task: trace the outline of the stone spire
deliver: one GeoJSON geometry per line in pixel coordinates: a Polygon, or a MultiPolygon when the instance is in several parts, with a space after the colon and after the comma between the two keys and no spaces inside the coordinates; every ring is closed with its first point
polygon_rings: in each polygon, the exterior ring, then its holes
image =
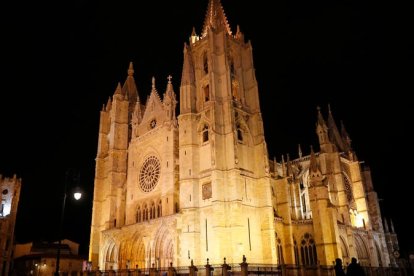
{"type": "Polygon", "coordinates": [[[384,232],[387,233],[389,232],[389,228],[387,219],[385,217],[383,222],[384,226],[384,232]]]}
{"type": "Polygon", "coordinates": [[[168,81],[166,91],[164,95],[163,103],[166,110],[166,115],[169,120],[175,120],[176,118],[175,111],[177,102],[174,90],[173,89],[172,81],[172,76],[170,75],[167,77],[168,81]]]}
{"type": "Polygon", "coordinates": [[[142,115],[141,104],[138,99],[135,105],[134,110],[132,114],[131,120],[132,130],[134,137],[137,137],[138,135],[138,127],[142,120],[142,115]]]}
{"type": "Polygon", "coordinates": [[[158,95],[158,92],[156,88],[155,76],[154,78],[154,76],[152,77],[151,86],[152,88],[151,93],[157,93],[158,95]]]}
{"type": "Polygon", "coordinates": [[[105,111],[109,112],[111,110],[112,106],[112,101],[111,97],[109,97],[105,108],[105,111]]]}
{"type": "Polygon", "coordinates": [[[122,88],[123,92],[123,93],[129,101],[130,103],[130,108],[131,112],[134,108],[136,102],[139,101],[138,91],[136,85],[134,77],[134,72],[133,63],[132,61],[129,63],[129,67],[127,71],[128,75],[126,79],[122,88]]]}
{"type": "Polygon", "coordinates": [[[172,76],[170,74],[167,78],[168,81],[167,86],[167,91],[170,95],[172,91],[173,92],[172,80],[172,76]]]}
{"type": "Polygon", "coordinates": [[[118,100],[122,100],[124,99],[122,91],[122,88],[120,82],[118,82],[117,87],[114,93],[113,97],[114,101],[115,99],[118,100]]]}
{"type": "Polygon", "coordinates": [[[324,177],[322,174],[320,166],[315,153],[312,146],[311,147],[310,160],[309,167],[309,171],[310,187],[312,187],[321,186],[323,182],[324,178],[324,177]]]}
{"type": "Polygon", "coordinates": [[[311,146],[310,163],[309,167],[311,172],[317,172],[319,171],[319,167],[316,159],[316,155],[315,154],[312,146],[311,146]]]}
{"type": "Polygon", "coordinates": [[[290,159],[290,155],[288,153],[287,156],[287,161],[286,174],[288,177],[292,177],[292,180],[295,179],[295,174],[293,168],[292,163],[290,159]]]}
{"type": "Polygon", "coordinates": [[[238,24],[236,30],[235,38],[241,41],[244,41],[244,35],[240,30],[240,28],[238,24]]]}
{"type": "Polygon", "coordinates": [[[324,127],[322,128],[327,128],[327,126],[324,119],[322,115],[320,106],[317,106],[318,115],[317,118],[317,126],[324,127]]]}
{"type": "Polygon", "coordinates": [[[198,36],[196,32],[195,27],[193,27],[192,32],[189,39],[191,45],[192,44],[193,44],[197,42],[198,40],[199,42],[200,37],[198,36]]]}
{"type": "Polygon", "coordinates": [[[279,175],[278,176],[277,161],[275,155],[273,159],[274,174],[277,178],[279,175]]]}
{"type": "Polygon", "coordinates": [[[183,68],[182,72],[181,85],[187,85],[191,84],[194,85],[195,83],[195,74],[192,57],[190,48],[189,48],[187,44],[185,44],[184,47],[184,57],[183,68]]]}
{"type": "Polygon", "coordinates": [[[298,154],[299,158],[302,158],[303,154],[302,153],[301,145],[299,143],[298,145],[298,154]]]}
{"type": "Polygon", "coordinates": [[[343,144],[342,138],[340,134],[332,114],[331,109],[329,104],[328,106],[328,118],[327,123],[328,129],[328,133],[330,141],[335,144],[340,151],[345,151],[344,142],[343,144]]]}
{"type": "Polygon", "coordinates": [[[227,32],[228,36],[232,34],[229,23],[228,22],[222,5],[220,1],[221,0],[209,0],[209,2],[205,18],[201,36],[204,37],[207,35],[209,29],[213,29],[217,30],[219,29],[223,29],[227,32]]]}
{"type": "Polygon", "coordinates": [[[322,115],[320,107],[318,105],[317,109],[318,113],[317,118],[316,128],[316,132],[318,136],[320,147],[321,153],[334,152],[336,151],[335,147],[331,142],[329,138],[329,131],[324,119],[322,115]]]}
{"type": "Polygon", "coordinates": [[[351,142],[352,141],[349,136],[349,135],[346,130],[345,126],[342,120],[341,121],[341,134],[343,142],[344,142],[344,146],[345,146],[347,151],[351,150],[352,149],[351,142]]]}

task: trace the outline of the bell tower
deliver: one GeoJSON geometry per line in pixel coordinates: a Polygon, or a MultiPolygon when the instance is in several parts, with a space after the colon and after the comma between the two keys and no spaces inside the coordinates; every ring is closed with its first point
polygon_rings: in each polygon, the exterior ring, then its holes
{"type": "Polygon", "coordinates": [[[254,262],[274,262],[276,257],[274,247],[273,210],[271,206],[269,164],[259,103],[258,88],[254,69],[251,43],[245,41],[243,34],[238,26],[235,35],[231,30],[220,0],[209,0],[203,27],[199,36],[194,28],[188,42],[184,46],[184,60],[180,92],[179,141],[180,210],[183,214],[181,222],[181,243],[179,257],[184,264],[188,263],[188,258],[194,259],[195,263],[203,263],[207,257],[214,263],[219,263],[225,256],[229,262],[238,262],[244,255],[254,262]]]}

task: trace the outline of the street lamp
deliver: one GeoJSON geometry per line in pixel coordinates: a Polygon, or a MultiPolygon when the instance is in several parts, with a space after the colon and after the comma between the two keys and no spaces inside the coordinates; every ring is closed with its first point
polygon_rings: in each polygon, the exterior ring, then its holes
{"type": "MultiPolygon", "coordinates": [[[[64,218],[65,207],[66,203],[67,193],[67,186],[69,174],[70,170],[67,170],[65,175],[64,188],[64,192],[63,196],[61,212],[60,219],[60,223],[58,235],[58,245],[56,259],[56,269],[54,274],[55,276],[59,276],[60,262],[61,244],[62,236],[61,238],[62,233],[64,218]]],[[[79,200],[81,198],[82,194],[79,188],[80,187],[76,187],[74,192],[73,195],[75,199],[75,200],[79,200]]],[[[78,174],[76,181],[77,183],[79,180],[79,176],[78,174]]]]}

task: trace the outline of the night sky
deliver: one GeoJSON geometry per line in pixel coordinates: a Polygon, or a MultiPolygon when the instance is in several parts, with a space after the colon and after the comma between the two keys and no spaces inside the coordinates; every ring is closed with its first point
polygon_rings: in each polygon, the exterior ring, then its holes
{"type": "MultiPolygon", "coordinates": [[[[2,11],[8,15],[1,18],[2,48],[1,54],[0,159],[0,173],[10,178],[15,172],[22,179],[22,191],[17,217],[16,242],[56,239],[66,171],[80,172],[80,183],[87,195],[79,203],[69,199],[66,204],[64,236],[80,243],[82,254],[87,254],[90,230],[94,175],[99,123],[99,111],[113,93],[118,82],[125,82],[129,62],[134,61],[136,80],[141,100],[145,100],[151,89],[151,77],[155,76],[159,94],[165,91],[168,75],[172,74],[175,92],[179,95],[179,83],[181,78],[183,43],[187,42],[193,26],[200,34],[208,0],[154,1],[112,1],[108,3],[79,1],[56,1],[52,3],[33,1],[26,3],[12,1],[2,11]]],[[[381,200],[382,214],[393,220],[403,251],[414,250],[414,236],[412,195],[414,191],[412,172],[413,141],[409,135],[414,124],[408,93],[413,92],[412,77],[412,51],[408,39],[412,33],[413,20],[407,8],[387,3],[360,1],[249,1],[221,0],[233,31],[239,25],[247,40],[251,39],[269,155],[280,160],[282,154],[290,153],[291,158],[297,158],[297,145],[301,143],[304,154],[309,154],[310,144],[319,149],[315,132],[316,108],[319,104],[326,117],[328,103],[338,124],[343,120],[358,158],[371,168],[374,186],[381,200]]],[[[69,186],[76,184],[70,172],[69,186]]]]}

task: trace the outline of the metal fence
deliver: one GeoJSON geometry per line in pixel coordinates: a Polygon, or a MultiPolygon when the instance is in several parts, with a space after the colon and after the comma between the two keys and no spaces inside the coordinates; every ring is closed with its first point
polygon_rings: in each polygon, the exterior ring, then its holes
{"type": "MultiPolygon", "coordinates": [[[[240,264],[227,264],[228,266],[226,273],[222,265],[211,265],[212,270],[209,275],[206,275],[206,270],[205,266],[194,266],[193,271],[188,267],[162,268],[145,269],[141,270],[137,269],[106,270],[86,271],[77,274],[81,276],[216,276],[220,275],[231,276],[248,276],[246,275],[256,276],[335,276],[335,274],[333,266],[306,266],[284,265],[275,266],[275,265],[252,264],[248,264],[247,269],[247,275],[243,274],[240,264]]],[[[363,267],[366,276],[414,276],[414,268],[410,267],[363,267]]],[[[346,272],[346,267],[344,269],[346,272]]]]}

